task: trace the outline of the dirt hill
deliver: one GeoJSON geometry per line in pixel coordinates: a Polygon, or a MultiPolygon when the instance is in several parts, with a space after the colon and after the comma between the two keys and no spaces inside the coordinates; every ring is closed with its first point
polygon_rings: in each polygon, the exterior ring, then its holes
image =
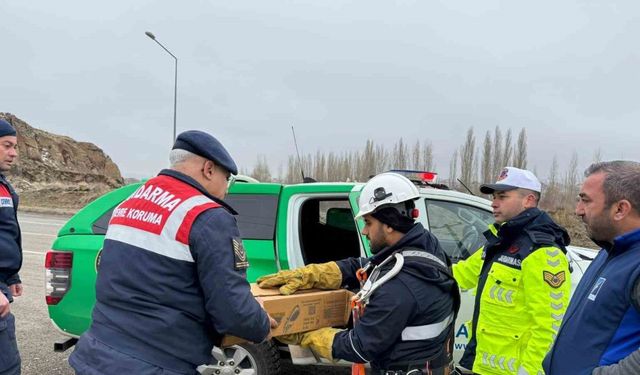
{"type": "Polygon", "coordinates": [[[92,143],[76,141],[69,137],[54,134],[34,128],[12,114],[0,112],[0,117],[6,120],[16,128],[18,135],[18,161],[6,176],[19,193],[22,207],[70,209],[77,209],[106,192],[123,185],[124,181],[116,164],[98,147],[92,143]]]}

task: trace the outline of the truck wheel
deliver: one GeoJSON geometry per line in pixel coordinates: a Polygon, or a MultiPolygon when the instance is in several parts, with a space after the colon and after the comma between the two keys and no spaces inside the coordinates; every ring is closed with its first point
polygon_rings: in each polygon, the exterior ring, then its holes
{"type": "Polygon", "coordinates": [[[258,375],[275,375],[280,373],[280,355],[277,347],[272,341],[269,341],[258,344],[242,344],[224,348],[214,347],[212,351],[212,364],[199,366],[197,370],[200,374],[207,375],[221,374],[258,375]]]}

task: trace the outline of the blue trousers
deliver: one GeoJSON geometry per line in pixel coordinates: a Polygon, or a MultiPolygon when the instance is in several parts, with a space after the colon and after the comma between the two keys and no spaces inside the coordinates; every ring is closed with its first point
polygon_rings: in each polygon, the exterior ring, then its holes
{"type": "Polygon", "coordinates": [[[15,325],[15,317],[10,312],[8,315],[0,319],[0,375],[19,375],[21,372],[21,361],[17,345],[15,325]]]}
{"type": "MultiPolygon", "coordinates": [[[[161,368],[150,363],[123,353],[101,342],[86,332],[82,335],[77,343],[74,351],[69,358],[69,362],[71,366],[75,371],[77,375],[121,375],[125,374],[148,375],[187,375],[161,368]]],[[[194,368],[193,374],[197,374],[194,368]]]]}

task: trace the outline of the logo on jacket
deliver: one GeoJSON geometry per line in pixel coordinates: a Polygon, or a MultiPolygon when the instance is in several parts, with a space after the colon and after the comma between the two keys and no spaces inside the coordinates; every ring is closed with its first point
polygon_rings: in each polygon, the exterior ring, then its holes
{"type": "Polygon", "coordinates": [[[497,260],[497,262],[502,263],[506,265],[517,267],[521,267],[522,261],[521,259],[520,259],[505,255],[501,255],[497,260]]]}
{"type": "Polygon", "coordinates": [[[13,202],[12,198],[9,198],[3,197],[1,198],[0,199],[0,207],[13,207],[13,202]]]}
{"type": "Polygon", "coordinates": [[[600,277],[596,282],[590,293],[588,297],[589,300],[594,301],[595,301],[597,296],[606,280],[606,278],[600,277]]]}
{"type": "Polygon", "coordinates": [[[508,253],[513,254],[517,253],[519,251],[519,247],[516,245],[511,245],[507,250],[508,253]]]}
{"type": "Polygon", "coordinates": [[[552,273],[547,271],[543,271],[543,277],[544,281],[552,287],[554,288],[558,288],[563,285],[566,279],[565,271],[561,271],[555,274],[552,273]]]}
{"type": "Polygon", "coordinates": [[[232,238],[232,244],[234,255],[234,266],[236,270],[240,270],[245,269],[249,267],[249,263],[246,256],[246,253],[240,238],[232,238]]]}

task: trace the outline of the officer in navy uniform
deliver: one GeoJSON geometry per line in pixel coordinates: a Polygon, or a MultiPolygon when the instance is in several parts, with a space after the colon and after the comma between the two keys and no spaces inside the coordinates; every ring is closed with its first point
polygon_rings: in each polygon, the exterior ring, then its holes
{"type": "Polygon", "coordinates": [[[219,344],[223,334],[233,335],[255,342],[263,341],[275,323],[252,295],[245,276],[248,264],[232,208],[223,201],[230,180],[237,172],[236,164],[221,143],[208,133],[192,130],[179,134],[170,154],[171,167],[145,183],[126,200],[114,209],[105,238],[96,283],[96,300],[91,327],[81,336],[69,361],[78,374],[194,374],[198,365],[210,363],[212,346],[219,344]]]}
{"type": "Polygon", "coordinates": [[[15,128],[5,120],[0,119],[0,375],[9,375],[20,374],[21,363],[16,340],[15,329],[15,319],[10,310],[10,303],[13,302],[13,298],[22,294],[22,285],[18,273],[22,264],[22,254],[20,229],[17,218],[18,196],[5,177],[3,173],[10,170],[17,157],[17,134],[15,128]]]}
{"type": "Polygon", "coordinates": [[[394,173],[383,173],[372,178],[361,191],[357,218],[362,217],[365,223],[362,233],[368,239],[373,256],[369,259],[350,258],[335,262],[315,264],[262,277],[257,281],[261,287],[280,287],[281,294],[290,294],[296,290],[312,288],[337,289],[343,286],[353,289],[360,287],[357,275],[362,266],[369,279],[355,297],[364,304],[364,313],[352,329],[323,328],[305,333],[277,337],[281,342],[299,345],[312,350],[318,355],[331,360],[341,359],[357,363],[370,363],[374,375],[448,375],[452,373],[453,329],[460,302],[459,291],[450,269],[451,263],[436,237],[415,221],[414,200],[421,196],[415,185],[405,177],[394,173]]]}

